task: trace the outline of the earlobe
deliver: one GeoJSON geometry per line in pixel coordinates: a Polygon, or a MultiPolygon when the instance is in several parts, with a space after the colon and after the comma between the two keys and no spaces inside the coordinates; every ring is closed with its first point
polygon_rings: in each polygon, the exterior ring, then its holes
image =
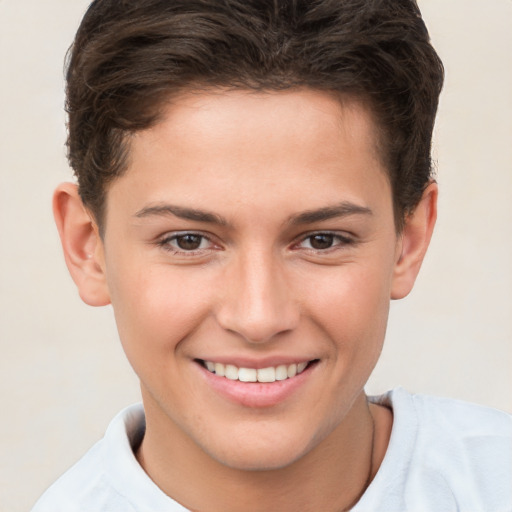
{"type": "Polygon", "coordinates": [[[66,263],[72,278],[78,288],[79,294],[83,301],[89,305],[96,306],[102,306],[110,303],[110,299],[106,279],[103,244],[99,234],[97,226],[84,206],[79,196],[77,186],[71,183],[62,183],[55,191],[53,198],[53,208],[54,216],[60,237],[66,263]]]}
{"type": "Polygon", "coordinates": [[[430,242],[437,216],[437,206],[438,188],[436,183],[432,182],[425,190],[420,201],[412,213],[407,216],[401,238],[400,252],[397,256],[393,276],[391,291],[391,299],[400,299],[409,294],[412,289],[430,242]]]}

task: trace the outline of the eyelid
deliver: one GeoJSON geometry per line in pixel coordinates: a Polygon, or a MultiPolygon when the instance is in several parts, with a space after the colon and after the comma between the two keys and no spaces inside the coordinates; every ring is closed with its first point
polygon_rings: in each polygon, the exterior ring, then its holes
{"type": "Polygon", "coordinates": [[[213,236],[200,231],[190,230],[181,230],[175,231],[168,232],[158,237],[155,242],[158,246],[165,250],[174,254],[179,254],[192,255],[205,252],[219,246],[212,240],[213,236]],[[200,248],[193,250],[185,250],[171,245],[170,242],[178,238],[191,235],[200,237],[205,240],[208,241],[211,247],[205,248],[200,248]]]}
{"type": "MultiPolygon", "coordinates": [[[[219,249],[221,244],[215,241],[214,235],[197,230],[180,230],[176,231],[170,231],[165,233],[157,238],[154,243],[163,249],[171,253],[178,255],[191,255],[204,254],[210,251],[219,249]],[[189,250],[182,249],[172,246],[170,242],[186,235],[191,235],[200,237],[209,243],[208,248],[201,248],[189,250]]],[[[317,253],[327,253],[348,246],[355,245],[357,241],[355,236],[346,232],[342,232],[329,230],[317,230],[304,233],[297,237],[292,244],[292,249],[303,249],[317,253]],[[335,241],[332,246],[325,249],[320,249],[301,247],[299,246],[309,239],[318,235],[328,235],[333,237],[335,241]]]]}
{"type": "Polygon", "coordinates": [[[308,250],[321,253],[326,253],[332,250],[336,250],[337,248],[355,244],[356,240],[354,236],[345,232],[334,231],[328,230],[318,230],[306,233],[299,236],[293,244],[294,247],[300,246],[300,244],[304,242],[308,239],[318,235],[328,235],[338,240],[339,243],[334,244],[330,247],[326,249],[322,249],[306,248],[308,250]]]}

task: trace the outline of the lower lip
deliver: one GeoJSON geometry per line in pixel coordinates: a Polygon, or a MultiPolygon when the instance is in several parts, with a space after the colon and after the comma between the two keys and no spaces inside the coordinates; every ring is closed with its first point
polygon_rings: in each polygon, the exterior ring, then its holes
{"type": "Polygon", "coordinates": [[[231,380],[224,377],[220,377],[198,364],[198,366],[207,382],[212,389],[229,400],[240,405],[251,408],[266,408],[275,406],[285,401],[299,389],[310,377],[317,364],[311,364],[301,373],[294,377],[283,380],[270,383],[246,382],[231,380]]]}

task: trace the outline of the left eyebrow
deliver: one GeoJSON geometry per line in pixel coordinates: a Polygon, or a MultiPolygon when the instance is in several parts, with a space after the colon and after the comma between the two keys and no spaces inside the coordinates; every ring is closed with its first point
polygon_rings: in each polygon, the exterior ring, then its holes
{"type": "Polygon", "coordinates": [[[228,224],[224,218],[214,213],[197,209],[190,208],[167,204],[156,204],[147,206],[135,213],[135,217],[140,218],[155,216],[166,216],[171,215],[186,220],[216,224],[223,226],[227,226],[228,224]]]}
{"type": "Polygon", "coordinates": [[[309,224],[341,217],[345,217],[355,215],[374,215],[370,208],[346,201],[345,201],[337,205],[329,206],[313,210],[309,210],[293,216],[288,219],[288,223],[292,225],[309,224]]]}

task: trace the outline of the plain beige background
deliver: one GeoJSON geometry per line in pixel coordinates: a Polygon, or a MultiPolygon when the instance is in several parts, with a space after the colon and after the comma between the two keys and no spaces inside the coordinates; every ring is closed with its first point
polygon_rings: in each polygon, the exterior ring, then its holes
{"type": "MultiPolygon", "coordinates": [[[[0,341],[1,417],[0,512],[27,511],[43,490],[101,436],[111,418],[120,408],[138,399],[138,384],[120,349],[110,308],[95,309],[82,305],[65,268],[50,210],[51,191],[59,181],[72,179],[64,156],[63,57],[88,2],[84,0],[0,0],[0,341]]],[[[419,0],[434,43],[446,65],[447,75],[436,132],[435,147],[441,193],[438,228],[415,290],[408,299],[393,304],[386,347],[367,391],[377,393],[399,384],[414,392],[423,392],[459,398],[512,411],[512,0],[419,0]]]]}

